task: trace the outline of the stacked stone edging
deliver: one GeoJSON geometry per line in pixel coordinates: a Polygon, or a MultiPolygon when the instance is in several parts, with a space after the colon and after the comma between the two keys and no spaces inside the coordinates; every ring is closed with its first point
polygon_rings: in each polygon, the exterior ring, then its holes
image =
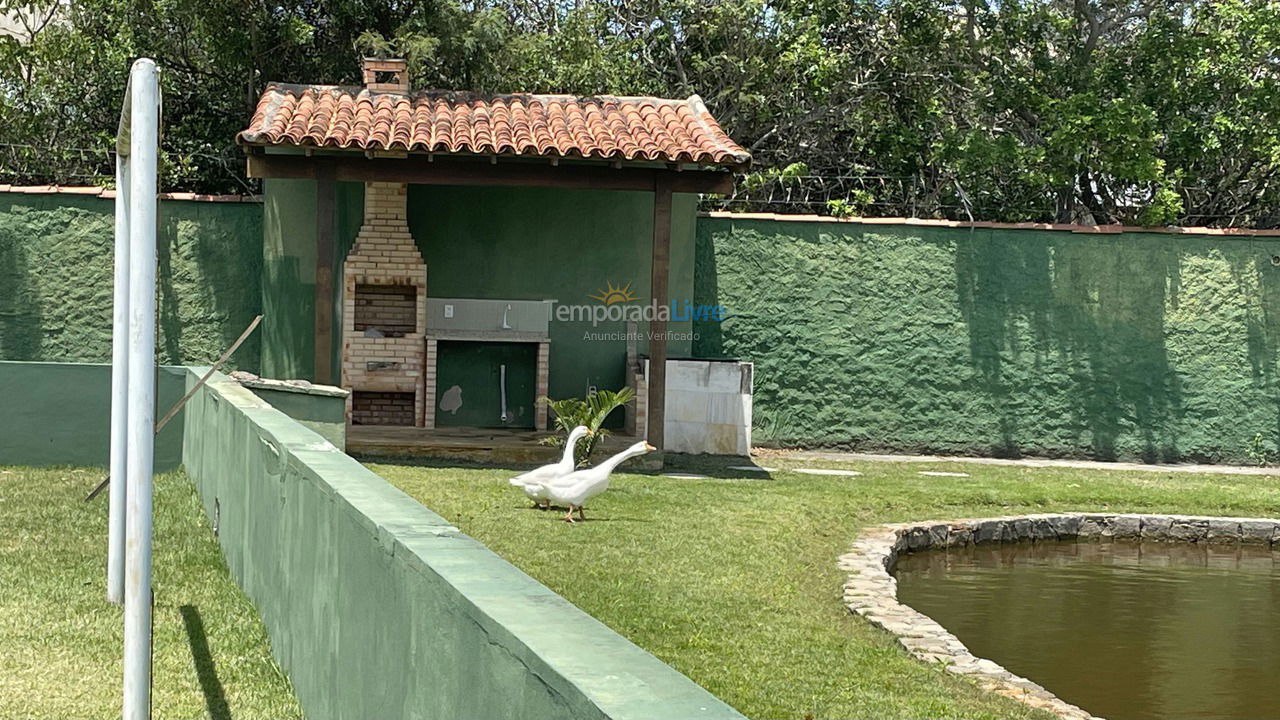
{"type": "Polygon", "coordinates": [[[963,643],[933,619],[897,601],[897,581],[891,574],[900,553],[1002,542],[1137,540],[1148,541],[1262,545],[1280,549],[1280,520],[1156,514],[1068,513],[878,525],[864,531],[847,554],[840,556],[839,567],[849,572],[842,597],[850,610],[894,635],[902,646],[917,658],[930,663],[943,663],[948,671],[973,678],[984,689],[1009,697],[1069,720],[1101,720],[1082,709],[1064,701],[1037,684],[1012,673],[991,660],[974,656],[963,643]]]}

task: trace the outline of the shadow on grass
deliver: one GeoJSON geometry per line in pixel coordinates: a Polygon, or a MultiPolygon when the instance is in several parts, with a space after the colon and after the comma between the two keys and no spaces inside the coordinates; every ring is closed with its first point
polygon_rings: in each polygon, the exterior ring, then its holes
{"type": "Polygon", "coordinates": [[[202,619],[196,606],[182,605],[180,611],[191,650],[193,663],[204,697],[209,718],[213,720],[231,720],[232,716],[226,700],[224,689],[217,675],[216,667],[210,651],[202,619]]]}

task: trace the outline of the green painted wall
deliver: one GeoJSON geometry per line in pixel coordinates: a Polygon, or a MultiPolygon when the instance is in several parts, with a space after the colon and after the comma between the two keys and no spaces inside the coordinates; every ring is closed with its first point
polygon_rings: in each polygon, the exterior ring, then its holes
{"type": "MultiPolygon", "coordinates": [[[[111,360],[114,200],[93,197],[0,193],[0,359],[92,362],[111,360]]],[[[260,309],[262,210],[258,203],[161,201],[159,214],[157,359],[163,363],[212,362],[236,339],[260,309]]],[[[255,334],[234,355],[229,366],[257,370],[261,340],[255,334]]]]}
{"type": "MultiPolygon", "coordinates": [[[[554,299],[567,304],[599,304],[591,298],[609,285],[630,287],[641,302],[649,299],[652,237],[652,194],[643,192],[591,191],[521,188],[476,188],[411,186],[409,197],[409,225],[428,265],[427,287],[429,296],[517,299],[554,299]]],[[[589,323],[552,321],[549,391],[552,397],[582,396],[590,385],[613,390],[624,386],[625,339],[583,339],[588,331],[616,335],[625,332],[625,322],[603,323],[593,330],[589,323]]],[[[695,197],[680,194],[674,199],[670,297],[682,299],[693,295],[695,197]]],[[[670,356],[687,355],[693,349],[688,338],[668,343],[670,356]]],[[[672,333],[690,334],[690,323],[672,323],[672,333]]]]}
{"type": "Polygon", "coordinates": [[[437,410],[435,417],[437,426],[533,428],[535,421],[537,345],[528,343],[464,342],[442,341],[438,343],[437,380],[441,394],[456,386],[461,392],[462,405],[451,411],[437,410]],[[507,419],[502,420],[502,366],[506,367],[505,380],[507,419]]]}
{"type": "Polygon", "coordinates": [[[346,419],[345,414],[346,396],[331,394],[326,391],[307,391],[267,387],[257,384],[249,384],[249,388],[256,395],[300,424],[316,433],[340,450],[345,450],[346,419]]]}
{"type": "MultiPolygon", "coordinates": [[[[551,189],[412,186],[408,201],[409,226],[428,266],[427,293],[434,297],[553,299],[572,304],[597,304],[591,297],[610,284],[630,287],[641,301],[648,298],[652,228],[652,194],[640,192],[555,190],[551,189]]],[[[264,185],[264,376],[312,378],[315,245],[313,181],[273,180],[264,185]]],[[[584,339],[590,323],[553,323],[549,389],[553,397],[583,394],[589,385],[615,389],[624,385],[625,339],[584,339]]],[[[696,197],[678,194],[674,199],[670,298],[683,299],[692,297],[696,197]]],[[[339,183],[337,253],[343,259],[354,242],[362,217],[363,188],[360,184],[339,183]]],[[[671,324],[678,338],[669,343],[669,354],[677,357],[692,352],[690,322],[671,324]]],[[[624,323],[603,323],[593,332],[621,334],[624,323]]],[[[340,318],[339,299],[335,294],[335,318],[340,318]]],[[[335,368],[340,356],[340,344],[335,347],[335,368]]],[[[335,337],[340,337],[340,323],[335,319],[335,337]]]]}
{"type": "Polygon", "coordinates": [[[229,570],[257,607],[270,635],[272,652],[288,674],[308,720],[388,718],[520,720],[633,719],[741,720],[742,716],[681,675],[567,602],[344,454],[320,443],[320,438],[219,374],[189,404],[183,462],[216,526],[229,570]]]}
{"type": "Polygon", "coordinates": [[[1106,234],[699,218],[697,295],[701,301],[725,303],[732,317],[720,325],[701,326],[697,353],[755,361],[756,441],[880,450],[1174,460],[1245,461],[1248,446],[1257,432],[1273,450],[1280,435],[1280,268],[1270,262],[1280,251],[1280,238],[1241,239],[1148,233],[1106,234]]]}
{"type": "MultiPolygon", "coordinates": [[[[262,258],[262,284],[263,332],[262,376],[281,379],[314,379],[314,328],[316,248],[315,182],[303,180],[265,180],[264,184],[261,247],[255,246],[262,258]]],[[[363,185],[356,183],[339,183],[337,192],[335,254],[332,261],[336,267],[354,240],[363,216],[363,185]]],[[[341,338],[341,270],[335,273],[333,304],[333,338],[341,338]]],[[[341,342],[335,340],[332,367],[341,368],[341,342]]]]}
{"type": "MultiPolygon", "coordinates": [[[[111,367],[103,364],[89,364],[0,361],[0,460],[0,464],[39,466],[73,465],[106,467],[109,463],[111,367]]],[[[155,447],[155,467],[158,472],[173,469],[181,464],[183,416],[179,413],[157,436],[155,447]]],[[[163,367],[158,369],[156,381],[157,419],[176,403],[185,392],[187,372],[184,368],[163,367]]]]}

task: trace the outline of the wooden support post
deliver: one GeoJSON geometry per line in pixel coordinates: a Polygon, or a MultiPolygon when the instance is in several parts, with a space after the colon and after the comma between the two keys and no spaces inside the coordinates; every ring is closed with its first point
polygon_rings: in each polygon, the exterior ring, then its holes
{"type": "MultiPolygon", "coordinates": [[[[651,297],[656,310],[670,305],[668,296],[672,210],[672,188],[670,179],[662,174],[655,176],[653,191],[654,196],[651,283],[651,297]]],[[[659,450],[664,449],[664,437],[667,343],[667,321],[656,316],[650,324],[649,356],[650,360],[648,392],[648,442],[659,450]]]]}
{"type": "Polygon", "coordinates": [[[315,345],[314,382],[335,385],[333,373],[333,296],[335,241],[334,243],[336,192],[335,167],[331,162],[319,161],[316,168],[316,256],[314,302],[315,327],[314,332],[315,345]]]}

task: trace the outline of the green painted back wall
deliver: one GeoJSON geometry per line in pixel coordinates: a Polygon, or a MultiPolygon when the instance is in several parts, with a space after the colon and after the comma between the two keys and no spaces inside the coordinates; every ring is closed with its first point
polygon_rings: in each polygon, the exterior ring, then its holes
{"type": "MultiPolygon", "coordinates": [[[[0,192],[0,360],[106,362],[111,356],[114,200],[63,194],[32,195],[0,192]]],[[[257,202],[233,203],[165,200],[160,203],[158,248],[158,317],[157,358],[162,363],[213,362],[244,329],[261,307],[262,210],[257,202]]],[[[260,339],[255,333],[232,358],[231,367],[258,368],[260,339]]]]}
{"type": "MultiPolygon", "coordinates": [[[[653,195],[644,192],[574,191],[533,188],[479,188],[416,186],[410,188],[408,203],[409,226],[427,265],[428,296],[509,299],[553,299],[572,304],[599,302],[589,297],[609,284],[630,286],[640,300],[649,298],[653,195]]],[[[264,374],[274,377],[312,377],[315,247],[313,182],[278,179],[266,182],[264,202],[264,374]]],[[[590,324],[553,322],[551,332],[550,393],[554,398],[583,394],[589,385],[616,390],[624,384],[625,340],[584,340],[590,324]]],[[[678,194],[674,199],[670,298],[683,299],[692,297],[696,197],[678,194]]],[[[358,232],[362,215],[363,187],[359,184],[339,183],[337,254],[344,259],[358,232]]],[[[670,355],[679,356],[691,354],[690,324],[672,323],[672,332],[685,336],[668,344],[670,355]]],[[[594,331],[620,334],[623,323],[606,323],[594,331]]],[[[337,281],[333,300],[337,311],[341,281],[337,281]]],[[[340,360],[340,345],[334,351],[335,368],[340,360]]],[[[340,320],[335,319],[335,337],[340,337],[340,320]]]]}
{"type": "MultiPolygon", "coordinates": [[[[653,194],[640,192],[411,186],[409,197],[409,226],[428,264],[428,296],[512,299],[554,299],[566,304],[599,304],[589,296],[600,292],[610,283],[616,286],[630,285],[636,296],[647,301],[650,291],[653,194]]],[[[551,328],[550,395],[557,398],[584,394],[588,386],[617,390],[624,385],[625,340],[585,340],[586,332],[625,333],[625,323],[606,323],[593,330],[588,323],[553,322],[551,328]]],[[[692,297],[695,198],[681,195],[674,201],[670,298],[692,297]]],[[[669,343],[669,355],[688,355],[692,349],[688,339],[669,343]]],[[[672,323],[672,332],[688,334],[689,323],[672,323]]]]}
{"type": "Polygon", "coordinates": [[[856,449],[988,454],[1247,461],[1247,449],[1257,433],[1272,450],[1280,437],[1280,268],[1270,262],[1280,251],[1280,238],[1231,238],[1147,233],[1099,234],[1022,230],[958,229],[820,222],[787,222],[699,217],[697,295],[702,302],[724,302],[733,317],[719,326],[702,327],[696,352],[755,361],[756,442],[837,446],[856,449]]]}
{"type": "MultiPolygon", "coordinates": [[[[700,326],[695,346],[673,343],[672,353],[739,357],[756,362],[757,440],[774,443],[973,453],[1247,460],[1247,447],[1257,433],[1272,448],[1280,435],[1277,353],[1280,346],[1280,269],[1269,262],[1280,250],[1278,240],[1149,233],[1096,235],[1024,230],[961,229],[697,218],[696,300],[729,305],[733,320],[700,326]]],[[[314,185],[301,181],[269,181],[264,203],[161,202],[159,359],[164,362],[209,362],[262,310],[264,326],[232,360],[235,367],[258,369],[273,377],[310,377],[313,351],[314,185]]],[[[607,283],[631,284],[641,299],[648,293],[651,199],[644,193],[413,187],[410,197],[411,225],[429,264],[428,293],[435,296],[542,298],[578,303],[607,283]]],[[[110,358],[112,201],[102,198],[0,193],[0,360],[102,361],[110,358]]],[[[580,394],[588,384],[621,385],[623,342],[582,342],[583,326],[556,326],[551,394],[580,394]]],[[[673,242],[672,298],[694,293],[694,201],[679,196],[673,242]]],[[[339,189],[339,256],[348,250],[361,222],[362,186],[344,183],[339,189]]]]}

